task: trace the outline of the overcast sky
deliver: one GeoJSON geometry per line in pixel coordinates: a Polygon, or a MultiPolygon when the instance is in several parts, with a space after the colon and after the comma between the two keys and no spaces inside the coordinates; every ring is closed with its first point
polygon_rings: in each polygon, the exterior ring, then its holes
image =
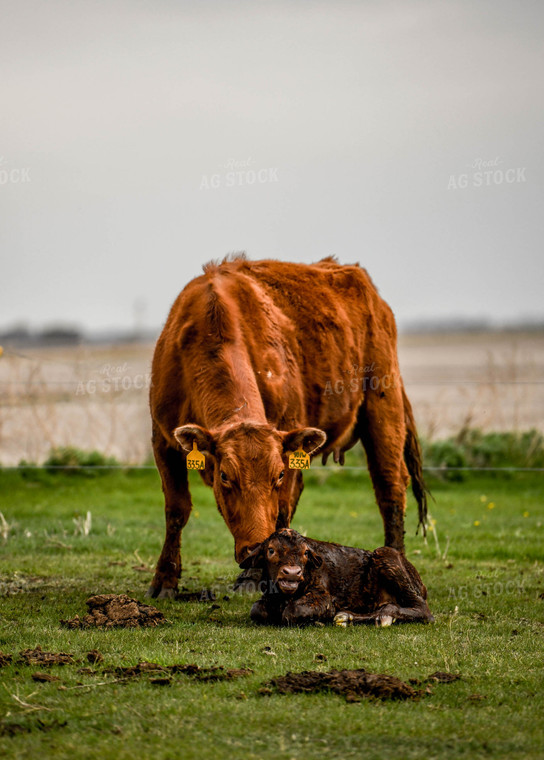
{"type": "Polygon", "coordinates": [[[161,326],[174,297],[208,260],[242,249],[251,257],[311,262],[331,254],[366,267],[403,326],[413,320],[481,316],[497,321],[544,317],[544,192],[544,2],[465,0],[317,1],[77,0],[0,0],[2,35],[0,49],[0,329],[21,321],[37,328],[59,322],[91,329],[133,326],[136,310],[147,327],[161,326]]]}

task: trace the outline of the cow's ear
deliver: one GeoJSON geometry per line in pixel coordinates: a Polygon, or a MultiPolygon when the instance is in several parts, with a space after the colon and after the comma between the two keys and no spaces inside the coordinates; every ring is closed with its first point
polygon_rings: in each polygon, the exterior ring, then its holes
{"type": "Polygon", "coordinates": [[[239,566],[244,569],[253,568],[264,567],[264,543],[258,544],[239,564],[239,566]]]}
{"type": "Polygon", "coordinates": [[[322,430],[315,428],[299,428],[284,434],[283,443],[283,448],[285,452],[294,451],[301,448],[308,454],[312,454],[324,444],[326,440],[326,435],[322,430]]]}
{"type": "Polygon", "coordinates": [[[185,425],[174,429],[174,436],[184,451],[189,452],[193,450],[193,442],[196,441],[198,450],[204,454],[213,454],[215,449],[215,443],[213,435],[210,431],[197,425],[185,425]]]}

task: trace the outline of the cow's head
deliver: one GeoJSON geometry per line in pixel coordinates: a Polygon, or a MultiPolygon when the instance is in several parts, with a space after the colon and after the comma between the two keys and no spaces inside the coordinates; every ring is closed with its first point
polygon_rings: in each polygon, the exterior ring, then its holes
{"type": "Polygon", "coordinates": [[[262,568],[264,572],[263,578],[271,582],[269,587],[286,596],[291,596],[302,590],[310,580],[313,572],[322,565],[322,559],[301,534],[291,529],[283,529],[276,532],[256,547],[240,563],[241,568],[262,568]]]}
{"type": "Polygon", "coordinates": [[[293,471],[288,471],[288,453],[301,448],[310,455],[322,446],[326,439],[326,434],[317,428],[300,428],[287,432],[279,431],[269,425],[246,422],[240,422],[211,431],[196,425],[185,425],[176,429],[173,434],[181,447],[188,452],[192,450],[194,440],[200,452],[206,456],[205,480],[213,487],[218,508],[235,540],[235,557],[239,563],[254,546],[264,540],[275,531],[279,512],[279,498],[289,499],[293,478],[293,471]]]}

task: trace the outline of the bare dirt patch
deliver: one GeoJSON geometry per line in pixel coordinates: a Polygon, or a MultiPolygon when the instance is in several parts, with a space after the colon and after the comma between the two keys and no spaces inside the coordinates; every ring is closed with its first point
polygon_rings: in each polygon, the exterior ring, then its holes
{"type": "Polygon", "coordinates": [[[55,653],[42,650],[41,646],[38,645],[35,649],[30,649],[22,650],[19,654],[19,662],[29,665],[49,666],[58,665],[74,664],[75,662],[73,655],[66,653],[55,653]]]}
{"type": "Polygon", "coordinates": [[[112,673],[119,677],[132,678],[151,674],[153,683],[163,683],[165,679],[177,674],[183,674],[202,682],[208,682],[229,680],[250,675],[253,671],[248,668],[236,668],[226,669],[222,666],[201,667],[195,664],[176,664],[169,666],[165,666],[145,661],[134,666],[113,668],[105,670],[106,673],[112,673]]]}
{"type": "MultiPolygon", "coordinates": [[[[177,675],[184,675],[201,682],[230,681],[239,678],[248,676],[253,673],[252,669],[246,667],[236,668],[226,668],[222,666],[200,666],[192,663],[165,665],[146,661],[142,661],[133,666],[102,667],[100,670],[89,667],[80,667],[77,672],[81,674],[96,676],[101,672],[105,675],[114,676],[112,680],[98,685],[104,686],[147,676],[152,684],[169,685],[177,675]]],[[[66,653],[56,653],[45,651],[39,646],[34,649],[27,649],[20,652],[18,658],[8,654],[0,653],[0,665],[8,665],[14,661],[19,664],[32,665],[47,667],[54,665],[75,665],[80,664],[82,660],[76,660],[73,655],[66,653]]],[[[30,674],[31,679],[38,683],[45,683],[62,680],[41,670],[30,674]]],[[[100,665],[104,659],[103,654],[94,648],[85,655],[90,665],[100,665]]],[[[67,688],[60,685],[59,689],[67,688]]],[[[80,684],[81,689],[86,685],[80,684]]]]}
{"type": "Polygon", "coordinates": [[[376,674],[368,673],[364,668],[355,670],[332,670],[328,672],[310,671],[305,671],[298,673],[289,672],[285,675],[270,680],[260,692],[266,695],[274,690],[281,694],[298,693],[307,693],[327,691],[345,695],[348,701],[356,701],[364,697],[384,700],[389,699],[397,700],[418,699],[421,695],[421,691],[393,676],[382,674],[376,674]]]}
{"type": "Polygon", "coordinates": [[[28,724],[24,725],[20,723],[0,721],[0,736],[13,737],[22,734],[31,733],[34,729],[45,732],[66,727],[68,724],[67,720],[62,721],[54,718],[51,722],[46,722],[38,718],[35,724],[28,724]]]}
{"type": "Polygon", "coordinates": [[[122,627],[126,628],[155,627],[169,622],[157,608],[140,602],[125,595],[102,594],[90,597],[86,602],[89,612],[81,618],[77,615],[71,619],[60,621],[63,626],[73,629],[96,627],[105,628],[122,627]]]}
{"type": "Polygon", "coordinates": [[[28,733],[32,730],[30,726],[26,726],[19,723],[11,723],[2,721],[0,724],[0,736],[4,736],[13,737],[21,734],[28,733]]]}
{"type": "Polygon", "coordinates": [[[192,664],[172,666],[174,668],[173,672],[182,673],[201,681],[212,681],[229,680],[250,675],[253,671],[249,668],[236,668],[226,669],[222,666],[202,667],[192,664]]]}
{"type": "Polygon", "coordinates": [[[32,680],[45,683],[46,682],[60,681],[60,678],[44,672],[36,672],[31,675],[32,680]]]}
{"type": "Polygon", "coordinates": [[[426,680],[442,683],[449,683],[461,679],[461,675],[458,674],[436,671],[436,672],[428,676],[426,680]]]}
{"type": "Polygon", "coordinates": [[[33,576],[27,576],[23,574],[15,572],[12,576],[0,576],[0,596],[9,596],[17,594],[30,592],[42,587],[47,582],[45,578],[33,576]]]}
{"type": "Polygon", "coordinates": [[[215,601],[216,595],[214,591],[203,587],[200,591],[194,591],[182,590],[177,593],[175,597],[176,601],[184,601],[189,602],[193,601],[200,602],[204,602],[215,601]]]}
{"type": "Polygon", "coordinates": [[[461,675],[437,671],[423,679],[412,679],[406,683],[394,676],[368,673],[364,668],[354,670],[332,670],[328,672],[306,671],[299,673],[290,673],[274,678],[264,684],[259,693],[269,695],[275,691],[280,694],[321,692],[327,691],[345,695],[347,702],[357,702],[365,698],[388,700],[416,700],[424,695],[433,694],[430,683],[450,683],[461,679],[461,675]],[[415,686],[425,686],[425,689],[416,689],[415,686]]]}
{"type": "Polygon", "coordinates": [[[427,684],[427,693],[431,693],[430,684],[441,683],[450,683],[462,679],[462,674],[437,671],[422,679],[414,678],[409,679],[409,683],[415,686],[427,684]]]}

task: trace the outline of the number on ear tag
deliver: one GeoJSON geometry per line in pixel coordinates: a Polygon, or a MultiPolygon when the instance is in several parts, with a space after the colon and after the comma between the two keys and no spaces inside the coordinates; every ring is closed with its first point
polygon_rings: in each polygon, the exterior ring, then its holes
{"type": "Polygon", "coordinates": [[[310,469],[310,456],[300,448],[296,450],[296,451],[289,455],[289,469],[304,470],[310,469]]]}
{"type": "Polygon", "coordinates": [[[188,470],[205,470],[205,457],[202,453],[198,451],[196,440],[193,440],[193,450],[187,455],[186,462],[188,470]]]}

